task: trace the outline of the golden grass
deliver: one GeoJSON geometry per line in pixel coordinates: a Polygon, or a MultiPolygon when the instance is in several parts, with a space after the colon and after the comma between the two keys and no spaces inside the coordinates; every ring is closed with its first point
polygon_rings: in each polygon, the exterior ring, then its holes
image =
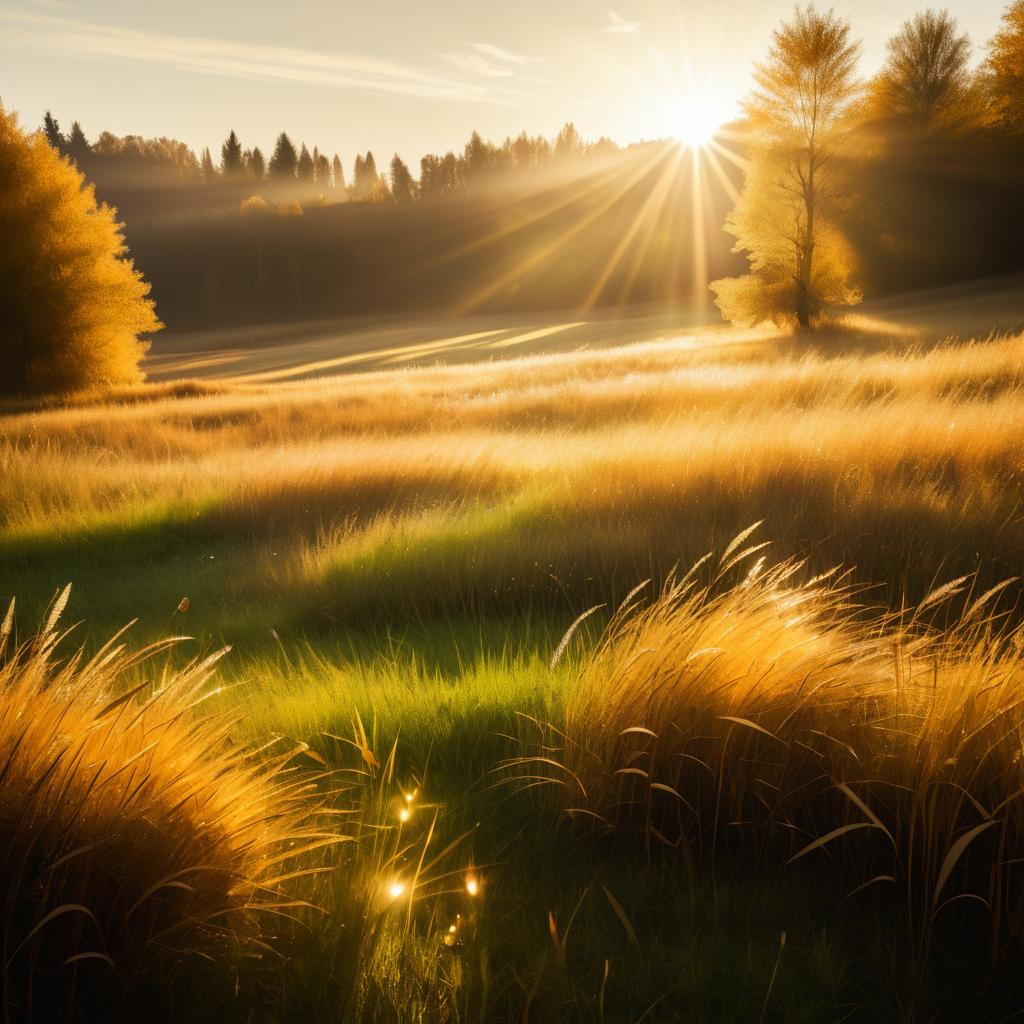
{"type": "Polygon", "coordinates": [[[157,666],[173,640],[131,652],[120,633],[92,657],[59,655],[64,636],[55,627],[68,595],[65,590],[36,638],[11,648],[13,604],[0,631],[0,905],[4,964],[3,1003],[5,1013],[23,1019],[46,1014],[52,1000],[63,1006],[101,1004],[111,1016],[130,988],[169,974],[184,957],[228,957],[265,948],[269,919],[296,904],[289,882],[307,867],[310,850],[337,841],[335,833],[322,827],[314,776],[296,770],[294,749],[256,751],[232,743],[233,719],[202,712],[217,654],[172,673],[157,666]]]}
{"type": "MultiPolygon", "coordinates": [[[[886,582],[891,603],[923,592],[941,576],[976,568],[996,580],[1024,550],[1020,481],[1024,452],[1024,338],[1018,335],[965,343],[944,338],[935,324],[959,315],[956,303],[832,329],[811,344],[766,333],[721,331],[598,350],[535,356],[485,364],[423,367],[291,383],[225,382],[166,384],[0,417],[0,544],[16,558],[42,542],[49,548],[100,535],[110,539],[164,523],[166,535],[189,545],[198,536],[257,548],[225,599],[263,602],[279,589],[315,594],[314,605],[343,615],[351,596],[337,591],[353,565],[400,561],[399,538],[414,535],[419,549],[462,547],[452,553],[450,596],[460,608],[480,603],[461,587],[472,563],[497,566],[501,593],[530,578],[526,594],[538,592],[538,566],[550,580],[594,579],[611,588],[688,561],[758,517],[786,553],[810,554],[816,566],[854,564],[861,580],[886,582]],[[510,508],[530,510],[506,518],[516,529],[499,537],[479,524],[510,508]]],[[[976,336],[988,335],[983,303],[971,300],[976,336]]]]}
{"type": "Polygon", "coordinates": [[[1006,586],[972,595],[965,612],[940,631],[926,623],[971,582],[963,578],[936,590],[914,610],[868,617],[833,575],[802,582],[803,566],[793,562],[766,568],[762,547],[740,536],[711,571],[706,559],[647,605],[636,594],[620,609],[572,688],[560,728],[542,728],[542,750],[511,764],[514,774],[547,778],[560,786],[562,806],[572,815],[601,827],[637,831],[649,844],[676,847],[689,869],[730,852],[778,861],[829,864],[851,894],[876,885],[893,887],[919,949],[926,951],[936,917],[981,904],[990,911],[989,930],[996,948],[1024,925],[1020,871],[1024,848],[1024,773],[1020,759],[1024,726],[1024,631],[1000,629],[996,609],[1006,586]],[[747,570],[732,587],[723,585],[741,563],[747,570]]]}

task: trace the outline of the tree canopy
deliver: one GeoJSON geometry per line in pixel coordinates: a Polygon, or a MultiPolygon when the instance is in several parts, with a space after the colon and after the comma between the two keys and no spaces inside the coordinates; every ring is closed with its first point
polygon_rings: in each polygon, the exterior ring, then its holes
{"type": "Polygon", "coordinates": [[[146,348],[139,336],[161,329],[147,284],[126,256],[126,246],[113,209],[96,204],[93,190],[73,164],[51,147],[42,133],[28,134],[19,127],[16,117],[0,106],[0,236],[5,240],[0,252],[0,392],[52,392],[140,379],[139,362],[146,348]]]}
{"type": "Polygon", "coordinates": [[[971,105],[975,91],[970,66],[971,44],[968,36],[959,31],[956,20],[946,11],[927,10],[904,22],[897,34],[887,42],[887,61],[871,85],[871,112],[881,118],[904,123],[926,131],[959,129],[976,117],[977,104],[971,105]]]}
{"type": "Polygon", "coordinates": [[[856,66],[860,46],[851,41],[849,24],[829,12],[822,14],[810,6],[795,11],[793,19],[776,29],[767,59],[755,69],[756,90],[745,105],[751,132],[750,164],[741,196],[725,227],[737,238],[735,250],[749,255],[751,274],[711,284],[724,316],[737,323],[753,323],[769,318],[808,327],[827,305],[857,302],[859,295],[848,283],[852,265],[852,252],[828,214],[835,195],[834,157],[845,136],[850,115],[859,94],[856,66]]]}

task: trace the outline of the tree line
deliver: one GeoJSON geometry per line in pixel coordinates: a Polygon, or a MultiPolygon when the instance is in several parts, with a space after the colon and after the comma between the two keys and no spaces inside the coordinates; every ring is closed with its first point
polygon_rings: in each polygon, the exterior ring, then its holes
{"type": "Polygon", "coordinates": [[[382,171],[371,151],[355,156],[350,179],[337,152],[331,157],[314,145],[312,152],[304,142],[297,147],[286,132],[280,132],[268,161],[259,147],[245,148],[233,129],[221,145],[219,162],[206,147],[199,156],[183,142],[166,138],[149,139],[133,135],[118,137],[104,130],[91,145],[77,120],[65,134],[51,111],[46,111],[41,130],[52,147],[75,162],[91,178],[109,176],[111,162],[121,170],[149,173],[186,184],[228,185],[258,191],[269,188],[306,197],[319,194],[330,200],[407,203],[422,198],[447,195],[497,177],[529,173],[587,158],[614,155],[620,148],[607,138],[586,142],[571,121],[552,139],[523,132],[496,145],[474,131],[460,153],[428,154],[421,159],[418,178],[397,152],[382,171]]]}
{"type": "Polygon", "coordinates": [[[852,38],[850,23],[833,13],[802,7],[775,31],[767,58],[755,68],[755,88],[745,104],[748,165],[740,198],[725,226],[750,264],[749,274],[712,283],[722,313],[733,322],[751,324],[770,319],[809,327],[832,307],[856,304],[865,290],[885,290],[886,279],[895,277],[905,286],[953,276],[974,276],[1020,268],[1024,162],[1024,0],[1008,5],[979,66],[971,67],[972,45],[948,10],[927,10],[907,20],[888,42],[885,64],[869,82],[858,78],[859,43],[852,38]]]}

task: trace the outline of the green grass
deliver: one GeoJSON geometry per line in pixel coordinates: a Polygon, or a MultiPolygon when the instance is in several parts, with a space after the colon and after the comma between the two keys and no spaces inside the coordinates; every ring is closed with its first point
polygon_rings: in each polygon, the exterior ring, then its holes
{"type": "MultiPolygon", "coordinates": [[[[460,839],[443,863],[459,873],[473,863],[487,883],[480,901],[456,892],[418,903],[407,931],[400,913],[386,917],[363,949],[354,883],[375,865],[368,827],[359,851],[333,850],[303,894],[319,908],[279,922],[264,954],[235,965],[188,966],[137,1018],[203,1021],[625,1022],[1008,1021],[1024,1004],[1018,981],[1019,938],[1002,961],[989,958],[985,911],[965,901],[940,922],[927,958],[906,933],[905,916],[880,888],[850,896],[859,882],[831,850],[784,868],[737,842],[712,863],[688,864],[682,852],[568,823],[548,789],[517,790],[496,767],[540,737],[533,722],[564,724],[577,670],[614,606],[643,578],[661,579],[763,518],[759,536],[775,542],[768,557],[808,556],[810,573],[844,563],[861,583],[879,584],[865,599],[893,609],[943,581],[977,569],[980,588],[1017,573],[1024,544],[1017,421],[1022,384],[1018,339],[934,347],[951,330],[947,303],[925,333],[866,323],[868,339],[829,334],[810,344],[777,337],[718,347],[679,341],[545,359],[348,378],[299,386],[248,385],[121,395],[116,404],[47,409],[0,419],[0,596],[17,595],[19,633],[30,635],[57,589],[74,584],[64,622],[82,621],[74,636],[93,650],[131,619],[137,644],[177,633],[195,638],[164,656],[171,665],[230,644],[212,706],[238,715],[232,745],[282,738],[308,745],[317,764],[346,779],[359,758],[347,740],[361,719],[380,758],[396,746],[396,779],[439,811],[434,850],[460,839]],[[555,670],[549,661],[567,627],[595,604],[607,606],[582,625],[555,670]],[[466,922],[455,946],[442,943],[455,913],[466,922]]],[[[982,338],[993,325],[980,300],[969,329],[982,338]]],[[[430,815],[417,814],[409,836],[420,837],[430,815]]]]}

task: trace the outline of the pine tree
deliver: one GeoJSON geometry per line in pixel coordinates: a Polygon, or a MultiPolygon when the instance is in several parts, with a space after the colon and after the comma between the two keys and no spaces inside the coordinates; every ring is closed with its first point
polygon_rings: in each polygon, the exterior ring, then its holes
{"type": "Polygon", "coordinates": [[[428,154],[421,159],[420,168],[420,180],[419,185],[421,197],[433,197],[441,194],[440,167],[440,160],[435,154],[428,154]]]}
{"type": "Polygon", "coordinates": [[[14,116],[0,106],[0,229],[0,308],[4,311],[0,323],[0,390],[11,392],[57,392],[81,387],[139,380],[138,363],[146,348],[138,336],[160,329],[146,283],[125,256],[126,248],[113,208],[97,206],[93,190],[75,167],[60,157],[41,134],[21,131],[14,116]]]}
{"type": "Polygon", "coordinates": [[[303,142],[296,169],[296,176],[299,182],[304,183],[310,183],[314,181],[314,161],[309,151],[303,142]]]}
{"type": "Polygon", "coordinates": [[[313,159],[314,169],[314,178],[321,190],[322,191],[331,189],[331,164],[327,157],[319,152],[318,148],[314,147],[313,159]]]}
{"type": "Polygon", "coordinates": [[[494,160],[493,147],[483,140],[478,132],[474,131],[464,149],[463,160],[464,174],[467,181],[473,182],[482,178],[493,168],[494,160]]]}
{"type": "Polygon", "coordinates": [[[356,160],[354,178],[354,186],[355,198],[362,201],[370,201],[373,197],[375,188],[378,182],[378,173],[372,152],[367,152],[365,156],[357,156],[356,160]]]}
{"type": "Polygon", "coordinates": [[[439,168],[440,190],[441,194],[450,194],[463,186],[464,182],[460,175],[459,159],[450,150],[440,161],[439,168]]]}
{"type": "Polygon", "coordinates": [[[266,169],[264,157],[259,147],[254,147],[247,163],[248,176],[258,182],[262,182],[266,174],[266,169]]]}
{"type": "Polygon", "coordinates": [[[269,165],[269,173],[271,181],[275,184],[289,184],[295,181],[298,158],[294,146],[286,133],[282,132],[278,138],[269,165]]]}
{"type": "Polygon", "coordinates": [[[244,176],[245,168],[241,145],[233,129],[221,147],[221,172],[226,179],[238,179],[244,176]]]}
{"type": "Polygon", "coordinates": [[[391,162],[390,168],[391,196],[397,204],[405,204],[413,201],[415,197],[416,184],[408,167],[396,152],[391,162]]]}
{"type": "Polygon", "coordinates": [[[53,116],[51,112],[46,110],[44,117],[42,129],[49,145],[62,154],[67,153],[67,142],[60,129],[59,123],[53,116]]]}
{"type": "Polygon", "coordinates": [[[79,123],[74,121],[67,137],[66,147],[68,156],[77,163],[81,163],[91,152],[91,147],[79,123]]]}
{"type": "Polygon", "coordinates": [[[332,167],[333,177],[333,186],[335,190],[341,191],[345,189],[346,185],[344,172],[342,163],[337,153],[333,157],[332,167]]]}
{"type": "Polygon", "coordinates": [[[554,158],[561,161],[567,161],[575,159],[581,155],[583,150],[583,140],[572,121],[564,125],[555,141],[554,148],[554,158]]]}
{"type": "Polygon", "coordinates": [[[213,163],[210,151],[207,146],[203,151],[201,163],[201,174],[204,183],[208,185],[213,184],[217,179],[218,175],[213,163]]]}

